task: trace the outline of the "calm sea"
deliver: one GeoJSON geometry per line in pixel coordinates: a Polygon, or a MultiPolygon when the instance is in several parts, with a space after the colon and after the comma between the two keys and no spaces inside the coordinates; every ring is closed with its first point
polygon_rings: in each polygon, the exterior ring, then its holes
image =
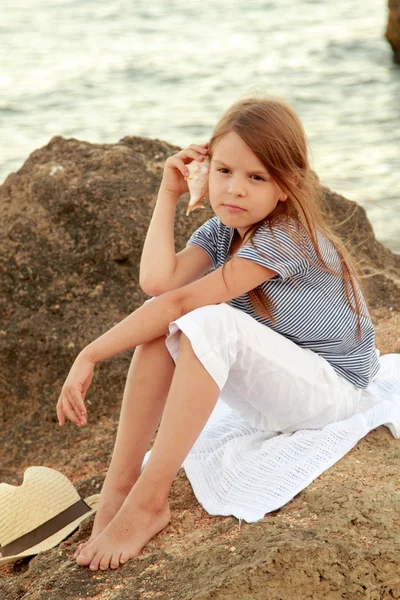
{"type": "Polygon", "coordinates": [[[378,238],[394,251],[400,251],[400,68],[392,63],[391,50],[384,37],[387,14],[387,0],[336,0],[332,2],[317,0],[280,0],[270,1],[204,0],[197,2],[169,0],[19,0],[1,7],[0,44],[0,128],[1,150],[0,180],[19,168],[30,153],[57,135],[95,142],[115,142],[129,134],[161,139],[182,146],[206,140],[220,115],[231,102],[253,91],[281,96],[291,103],[303,120],[311,147],[313,166],[325,185],[364,205],[378,238]]]}

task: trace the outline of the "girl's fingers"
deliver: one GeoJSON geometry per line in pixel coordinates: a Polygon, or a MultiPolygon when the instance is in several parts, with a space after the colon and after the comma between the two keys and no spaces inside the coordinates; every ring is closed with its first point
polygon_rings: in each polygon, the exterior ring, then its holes
{"type": "Polygon", "coordinates": [[[77,419],[74,411],[68,399],[64,396],[62,404],[63,408],[63,410],[68,419],[74,423],[77,424],[77,419]]]}
{"type": "Polygon", "coordinates": [[[184,176],[188,176],[188,171],[186,165],[192,162],[192,160],[203,161],[205,155],[200,153],[196,151],[191,151],[187,150],[182,152],[182,159],[177,154],[176,161],[176,166],[181,172],[184,176]]]}
{"type": "Polygon", "coordinates": [[[77,414],[77,415],[85,413],[85,407],[80,393],[76,388],[71,386],[66,388],[65,394],[69,401],[72,407],[77,414]]]}
{"type": "Polygon", "coordinates": [[[87,420],[86,418],[87,414],[84,398],[92,380],[94,363],[78,357],[73,365],[65,383],[64,383],[57,405],[57,414],[60,425],[63,425],[66,417],[74,423],[79,426],[86,424],[87,420]]]}
{"type": "Polygon", "coordinates": [[[82,400],[77,394],[73,395],[71,394],[68,398],[70,406],[74,412],[76,421],[75,419],[76,424],[83,424],[85,419],[86,414],[84,410],[84,406],[82,400]]]}
{"type": "Polygon", "coordinates": [[[168,159],[169,163],[179,168],[179,165],[184,165],[189,163],[193,160],[202,160],[207,153],[207,151],[198,146],[199,150],[189,148],[181,151],[174,155],[168,159]]]}
{"type": "MultiPolygon", "coordinates": [[[[63,406],[63,410],[65,414],[66,417],[74,424],[78,426],[86,425],[87,421],[86,416],[77,416],[77,415],[70,403],[66,400],[64,400],[63,406]]],[[[59,424],[62,425],[65,423],[65,417],[63,417],[63,421],[59,424]]]]}
{"type": "Polygon", "coordinates": [[[67,397],[65,392],[60,398],[57,404],[56,409],[59,425],[62,426],[65,424],[65,415],[72,422],[77,425],[83,425],[87,422],[86,418],[87,414],[86,409],[83,404],[83,409],[79,409],[75,402],[71,397],[67,397]]]}
{"type": "Polygon", "coordinates": [[[207,149],[206,145],[191,144],[189,147],[199,152],[204,155],[208,153],[208,149],[207,149]]]}
{"type": "Polygon", "coordinates": [[[181,160],[182,160],[186,163],[192,162],[191,161],[191,159],[196,160],[197,160],[201,157],[202,159],[204,155],[198,151],[193,149],[193,150],[189,148],[178,153],[178,157],[180,153],[181,155],[181,160]]]}
{"type": "MultiPolygon", "coordinates": [[[[188,175],[189,173],[188,168],[187,170],[186,164],[183,160],[177,157],[176,157],[171,161],[171,165],[181,172],[181,173],[184,177],[188,175]]],[[[187,161],[190,162],[192,161],[187,161]]]]}
{"type": "Polygon", "coordinates": [[[58,417],[59,425],[62,426],[65,424],[65,417],[63,409],[59,399],[56,407],[57,417],[58,417]]]}
{"type": "Polygon", "coordinates": [[[186,165],[190,163],[194,160],[203,161],[205,157],[208,153],[207,144],[203,145],[196,144],[192,144],[187,148],[178,152],[178,153],[172,156],[167,159],[168,166],[173,167],[179,171],[185,179],[189,174],[189,172],[186,165]]]}
{"type": "Polygon", "coordinates": [[[70,395],[65,394],[64,396],[63,407],[66,414],[71,421],[77,425],[85,424],[86,418],[79,408],[76,403],[77,402],[77,398],[70,395]]]}

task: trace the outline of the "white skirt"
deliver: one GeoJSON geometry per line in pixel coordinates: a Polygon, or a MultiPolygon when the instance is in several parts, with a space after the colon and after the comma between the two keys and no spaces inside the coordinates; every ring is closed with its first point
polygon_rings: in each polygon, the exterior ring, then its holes
{"type": "Polygon", "coordinates": [[[358,412],[362,390],[336,373],[332,366],[322,357],[311,350],[302,348],[282,335],[257,321],[249,315],[225,303],[198,308],[169,324],[169,333],[166,337],[166,345],[175,363],[178,359],[181,331],[188,337],[196,355],[220,389],[219,398],[252,426],[263,431],[287,433],[303,429],[319,429],[329,424],[347,419],[358,412]]]}
{"type": "MultiPolygon", "coordinates": [[[[198,501],[210,515],[235,516],[250,523],[262,519],[265,514],[279,509],[346,454],[370,431],[381,425],[386,425],[396,439],[400,439],[400,354],[389,354],[380,358],[380,371],[365,391],[354,386],[336,373],[326,360],[309,350],[303,349],[246,314],[225,304],[202,307],[170,323],[165,345],[176,363],[179,353],[179,342],[182,331],[187,335],[197,356],[220,388],[220,395],[214,411],[182,465],[198,501]]],[[[143,468],[151,454],[150,449],[143,460],[143,468]]]]}

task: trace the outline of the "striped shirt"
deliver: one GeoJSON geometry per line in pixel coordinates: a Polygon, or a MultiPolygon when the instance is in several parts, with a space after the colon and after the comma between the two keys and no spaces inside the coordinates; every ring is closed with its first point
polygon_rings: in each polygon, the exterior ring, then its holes
{"type": "MultiPolygon", "coordinates": [[[[248,242],[236,252],[235,256],[245,258],[276,271],[277,275],[261,284],[259,290],[272,301],[275,323],[266,317],[258,315],[251,303],[247,293],[230,300],[230,305],[245,312],[258,321],[294,342],[299,346],[314,351],[327,360],[336,372],[359,388],[366,388],[379,370],[379,361],[375,346],[375,333],[365,301],[360,289],[357,285],[361,310],[364,315],[360,316],[361,339],[357,338],[357,315],[351,309],[345,295],[343,278],[321,270],[309,263],[294,241],[280,224],[273,224],[273,234],[267,224],[260,227],[252,239],[254,244],[261,254],[248,242]]],[[[186,245],[195,244],[207,252],[216,270],[227,262],[235,230],[223,224],[217,216],[207,221],[192,234],[186,245]]],[[[317,238],[320,251],[327,265],[340,273],[340,260],[334,245],[318,230],[317,238]]],[[[321,264],[307,231],[302,226],[301,231],[307,254],[314,263],[321,264]]],[[[288,226],[295,232],[297,226],[291,221],[288,226]]]]}

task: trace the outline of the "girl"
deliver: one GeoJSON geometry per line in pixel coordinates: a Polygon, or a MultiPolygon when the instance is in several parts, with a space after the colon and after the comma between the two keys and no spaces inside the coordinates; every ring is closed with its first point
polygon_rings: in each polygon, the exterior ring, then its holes
{"type": "Polygon", "coordinates": [[[168,494],[174,478],[210,416],[219,397],[257,429],[289,433],[304,428],[318,428],[354,415],[361,392],[379,370],[373,329],[353,261],[324,218],[321,189],[308,164],[306,138],[300,121],[289,105],[277,98],[248,99],[238,101],[221,117],[208,144],[190,146],[167,159],[157,200],[143,249],[140,268],[140,284],[145,293],[156,296],[85,348],[75,361],[63,387],[57,406],[59,424],[64,426],[65,416],[79,426],[86,424],[85,398],[96,363],[136,346],[127,379],[114,451],[102,492],[90,540],[79,547],[75,555],[78,565],[89,565],[91,570],[114,568],[139,554],[144,545],[170,522],[168,494]],[[194,160],[202,161],[207,154],[211,158],[208,195],[215,216],[194,232],[183,251],[174,255],[174,219],[177,201],[186,190],[187,164],[194,160]],[[158,431],[149,460],[141,473],[143,457],[158,426],[158,431]]]}

